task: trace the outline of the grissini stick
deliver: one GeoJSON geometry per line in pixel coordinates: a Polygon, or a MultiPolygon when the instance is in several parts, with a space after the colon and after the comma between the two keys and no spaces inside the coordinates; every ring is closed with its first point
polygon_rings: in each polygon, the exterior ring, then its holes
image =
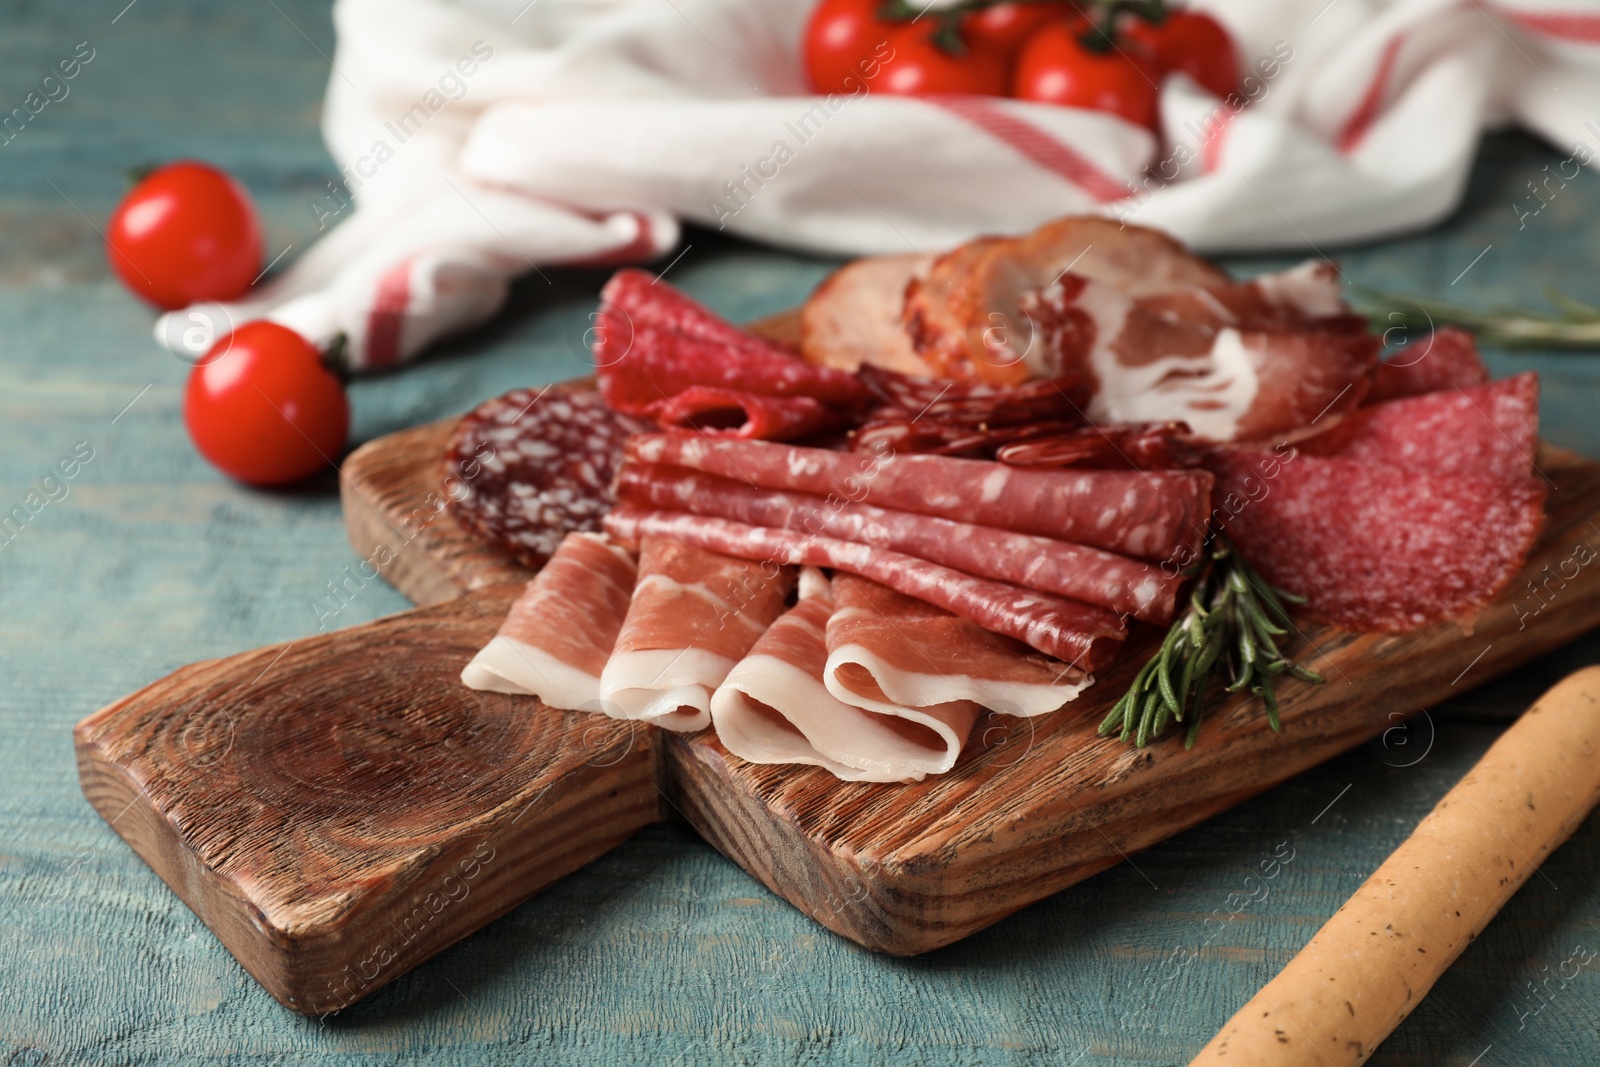
{"type": "Polygon", "coordinates": [[[1600,799],[1600,667],[1590,667],[1569,676],[1549,691],[1504,734],[1292,961],[1233,1017],[1191,1062],[1191,1067],[1340,1067],[1364,1063],[1546,857],[1572,834],[1600,799]]]}

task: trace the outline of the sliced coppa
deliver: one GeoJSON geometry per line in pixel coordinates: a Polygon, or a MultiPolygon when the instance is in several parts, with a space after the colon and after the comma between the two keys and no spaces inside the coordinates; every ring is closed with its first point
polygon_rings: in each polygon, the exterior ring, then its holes
{"type": "Polygon", "coordinates": [[[1490,376],[1470,332],[1456,327],[1441,327],[1428,335],[1406,345],[1388,359],[1378,364],[1367,402],[1374,403],[1460,387],[1466,388],[1488,382],[1490,376]]]}
{"type": "Polygon", "coordinates": [[[1307,599],[1306,614],[1352,630],[1403,632],[1431,622],[1462,617],[1487,603],[1511,580],[1527,556],[1542,525],[1546,483],[1533,477],[1511,481],[1491,475],[1442,473],[1334,458],[1266,453],[1240,449],[1216,454],[1212,460],[1221,510],[1232,513],[1226,529],[1247,559],[1274,585],[1307,599]]]}
{"type": "Polygon", "coordinates": [[[929,374],[928,364],[916,353],[902,317],[907,285],[926,269],[928,261],[923,255],[909,254],[868,257],[851,262],[825,279],[804,305],[801,316],[801,354],[809,363],[852,371],[864,364],[885,367],[908,374],[929,374]]]}
{"type": "Polygon", "coordinates": [[[1537,446],[1539,384],[1536,372],[1528,372],[1500,381],[1465,388],[1457,387],[1362,407],[1331,433],[1303,443],[1303,450],[1313,454],[1443,473],[1478,473],[1517,481],[1532,475],[1537,446]]]}
{"type": "Polygon", "coordinates": [[[601,518],[613,502],[611,483],[627,437],[644,429],[644,423],[612,411],[595,392],[519,389],[484,403],[460,421],[446,455],[447,508],[458,524],[481,539],[507,550],[526,566],[543,567],[569,532],[598,530],[601,518]]]}

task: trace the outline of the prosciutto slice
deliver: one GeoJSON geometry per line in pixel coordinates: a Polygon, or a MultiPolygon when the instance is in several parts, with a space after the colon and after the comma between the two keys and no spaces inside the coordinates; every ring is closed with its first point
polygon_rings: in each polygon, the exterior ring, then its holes
{"type": "Polygon", "coordinates": [[[916,781],[951,769],[980,710],[976,702],[960,700],[924,707],[896,706],[881,702],[870,711],[838,698],[823,681],[829,653],[824,638],[834,606],[830,585],[820,573],[810,569],[801,576],[801,600],[766,631],[751,651],[730,673],[712,698],[711,711],[719,739],[731,753],[756,764],[796,763],[821,766],[843,780],[878,782],[916,781]]]}
{"type": "Polygon", "coordinates": [[[670,434],[630,437],[625,454],[635,462],[685,467],[766,489],[802,492],[837,500],[870,501],[877,506],[1058,539],[1145,559],[1164,559],[1181,547],[1196,548],[1204,535],[1204,522],[1210,507],[1211,474],[1201,471],[1038,470],[1009,467],[995,462],[928,455],[865,455],[770,443],[670,434]]]}
{"type": "Polygon", "coordinates": [[[727,519],[753,526],[783,528],[902,553],[969,574],[1056,594],[1156,623],[1171,621],[1179,582],[1176,567],[1169,576],[1154,565],[1098,549],[1040,537],[863,504],[831,503],[817,495],[754,488],[746,483],[678,468],[630,463],[620,471],[615,490],[622,501],[658,509],[684,511],[727,519]]]}
{"type": "Polygon", "coordinates": [[[776,566],[758,566],[679,539],[645,536],[627,538],[640,544],[638,577],[613,650],[598,679],[601,709],[613,717],[649,721],[668,730],[693,731],[710,724],[710,696],[781,612],[793,581],[792,571],[776,566]]]}
{"type": "Polygon", "coordinates": [[[472,689],[538,696],[547,706],[567,710],[600,711],[600,679],[621,630],[635,582],[636,568],[632,556],[600,534],[576,532],[569,534],[512,607],[497,634],[463,670],[461,680],[472,689]]]}
{"type": "Polygon", "coordinates": [[[685,543],[713,553],[764,561],[764,565],[801,564],[839,569],[878,581],[900,592],[942,607],[991,631],[1013,637],[1046,654],[1091,671],[1111,662],[1127,633],[1122,618],[1101,608],[1001,582],[971,576],[899,553],[788,530],[760,527],[682,512],[655,511],[623,504],[606,516],[606,529],[625,543],[646,542],[656,537],[685,543]]]}
{"type": "Polygon", "coordinates": [[[1055,711],[1078,696],[1093,680],[1092,676],[947,612],[857,576],[842,573],[833,580],[834,610],[827,624],[826,690],[836,699],[872,711],[893,714],[904,708],[944,707],[951,702],[971,702],[1004,714],[1029,717],[1055,711]]]}

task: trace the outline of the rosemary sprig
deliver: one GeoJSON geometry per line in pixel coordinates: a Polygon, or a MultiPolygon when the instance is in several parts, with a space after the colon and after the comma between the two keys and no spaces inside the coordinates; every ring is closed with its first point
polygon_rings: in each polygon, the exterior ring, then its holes
{"type": "Polygon", "coordinates": [[[1578,300],[1557,289],[1548,290],[1548,298],[1557,310],[1549,311],[1500,307],[1474,308],[1433,299],[1361,288],[1359,292],[1366,298],[1359,308],[1379,333],[1397,328],[1427,330],[1436,325],[1456,325],[1474,328],[1480,341],[1504,347],[1600,348],[1600,307],[1578,300]]]}
{"type": "Polygon", "coordinates": [[[1311,683],[1322,683],[1322,676],[1283,657],[1277,643],[1291,623],[1284,603],[1303,603],[1303,599],[1274,588],[1256,573],[1223,534],[1216,534],[1209,543],[1200,562],[1185,576],[1197,579],[1185,611],[1174,621],[1160,647],[1141,668],[1133,682],[1099,727],[1101,737],[1115,733],[1141,747],[1161,736],[1172,721],[1187,724],[1185,748],[1194,746],[1212,677],[1226,671],[1225,693],[1248,691],[1263,700],[1272,729],[1280,729],[1275,679],[1286,673],[1311,683]]]}

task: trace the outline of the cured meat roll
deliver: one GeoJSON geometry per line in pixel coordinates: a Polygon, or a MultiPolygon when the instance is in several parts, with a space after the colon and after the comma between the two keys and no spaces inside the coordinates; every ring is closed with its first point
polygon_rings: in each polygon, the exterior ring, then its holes
{"type": "Polygon", "coordinates": [[[465,667],[460,678],[468,688],[538,696],[547,706],[567,710],[599,711],[600,679],[626,617],[637,571],[632,556],[600,534],[575,532],[567,535],[554,554],[513,605],[495,637],[465,667]]]}
{"type": "Polygon", "coordinates": [[[600,708],[613,717],[648,721],[672,731],[694,731],[710,724],[710,696],[780,614],[793,583],[793,569],[747,562],[680,539],[641,537],[637,582],[613,650],[600,675],[600,708]]]}
{"type": "Polygon", "coordinates": [[[693,545],[710,552],[764,561],[764,567],[782,563],[834,568],[866,577],[967,618],[986,629],[1018,639],[1033,648],[1086,670],[1098,669],[1113,660],[1127,632],[1121,618],[1101,608],[991,580],[977,578],[903,554],[794,531],[747,525],[722,519],[679,512],[654,511],[623,504],[606,516],[606,529],[625,543],[661,538],[693,545]]]}
{"type": "Polygon", "coordinates": [[[1055,711],[1077,697],[1094,679],[1088,674],[1038,653],[1015,640],[988,631],[974,623],[860,577],[842,573],[833,580],[834,608],[826,629],[827,659],[824,677],[827,690],[835,699],[876,712],[896,714],[907,708],[925,708],[967,701],[1004,714],[1029,717],[1055,711]]]}
{"type": "Polygon", "coordinates": [[[1035,470],[1010,467],[995,462],[928,455],[865,455],[755,441],[717,439],[681,434],[646,434],[630,438],[625,448],[628,460],[685,467],[763,488],[794,491],[918,513],[1024,533],[1030,533],[1146,559],[1163,559],[1182,547],[1198,549],[1210,505],[1211,475],[1204,471],[1035,470]]]}
{"type": "Polygon", "coordinates": [[[902,553],[973,575],[1049,592],[1156,623],[1167,623],[1172,617],[1179,580],[1176,567],[1170,576],[1154,565],[1097,549],[1041,537],[862,504],[830,503],[825,498],[809,494],[759,489],[738,481],[677,468],[629,463],[620,471],[616,491],[623,502],[718,517],[752,525],[795,530],[902,553]]]}
{"type": "Polygon", "coordinates": [[[823,680],[828,653],[824,636],[835,607],[829,583],[820,573],[809,569],[802,575],[800,602],[778,619],[734,668],[712,698],[711,710],[718,737],[730,752],[750,762],[765,764],[797,763],[820,766],[846,781],[890,782],[913,781],[951,769],[981,709],[974,701],[956,700],[925,707],[879,706],[867,711],[835,696],[823,680]]]}

